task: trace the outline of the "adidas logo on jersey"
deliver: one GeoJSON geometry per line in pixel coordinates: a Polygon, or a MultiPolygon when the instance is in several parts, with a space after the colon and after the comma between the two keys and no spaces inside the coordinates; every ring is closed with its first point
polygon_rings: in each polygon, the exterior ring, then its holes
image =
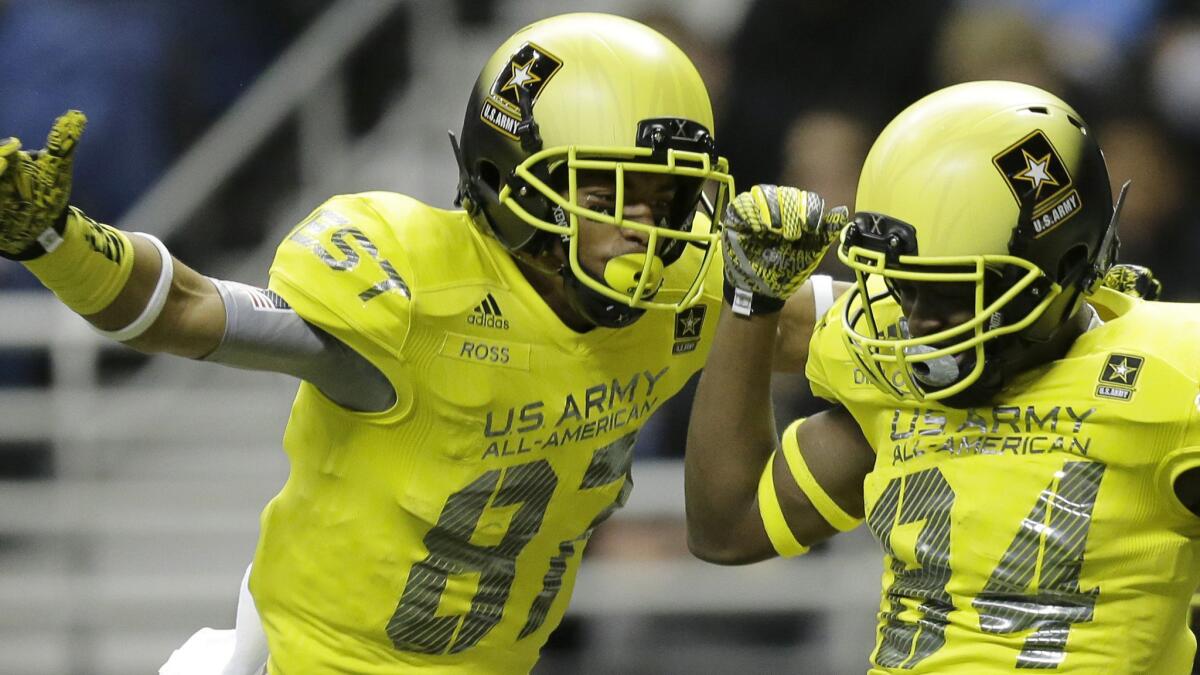
{"type": "Polygon", "coordinates": [[[485,297],[467,318],[468,324],[477,326],[508,330],[509,326],[508,320],[504,318],[500,308],[494,296],[489,292],[485,297]]]}

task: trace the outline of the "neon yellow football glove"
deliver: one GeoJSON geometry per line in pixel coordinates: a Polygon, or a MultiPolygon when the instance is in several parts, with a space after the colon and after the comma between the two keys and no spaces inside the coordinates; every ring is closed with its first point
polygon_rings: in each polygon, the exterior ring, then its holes
{"type": "Polygon", "coordinates": [[[86,124],[86,118],[81,111],[69,110],[55,121],[43,150],[33,153],[22,151],[16,138],[0,142],[0,255],[15,260],[28,260],[38,257],[55,246],[64,227],[66,211],[71,189],[74,150],[86,124]]]}
{"type": "Polygon", "coordinates": [[[1131,296],[1151,300],[1155,300],[1162,294],[1162,283],[1156,279],[1150,269],[1143,266],[1131,264],[1114,264],[1105,275],[1102,282],[1103,286],[1131,296]]]}
{"type": "Polygon", "coordinates": [[[791,187],[756,184],[751,190],[738,194],[728,206],[722,223],[725,284],[725,298],[732,306],[734,313],[743,316],[776,312],[812,273],[828,248],[849,219],[848,208],[839,205],[826,211],[824,201],[818,194],[791,187]]]}
{"type": "Polygon", "coordinates": [[[18,152],[21,148],[21,144],[18,138],[12,137],[0,140],[0,176],[2,176],[10,164],[15,164],[18,157],[18,152]]]}

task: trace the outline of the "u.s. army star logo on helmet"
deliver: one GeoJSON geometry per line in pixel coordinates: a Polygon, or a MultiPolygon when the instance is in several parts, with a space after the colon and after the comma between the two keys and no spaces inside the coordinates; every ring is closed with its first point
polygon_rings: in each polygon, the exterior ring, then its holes
{"type": "Polygon", "coordinates": [[[1035,130],[994,157],[993,162],[1004,177],[1011,192],[1023,212],[1030,214],[1035,238],[1044,235],[1079,212],[1082,203],[1069,172],[1046,135],[1041,130],[1035,130]]]}
{"type": "Polygon", "coordinates": [[[516,51],[497,75],[481,108],[480,119],[510,139],[518,140],[517,127],[521,120],[520,97],[527,97],[531,106],[536,102],[543,89],[564,64],[560,59],[533,43],[527,41],[516,51]]]}

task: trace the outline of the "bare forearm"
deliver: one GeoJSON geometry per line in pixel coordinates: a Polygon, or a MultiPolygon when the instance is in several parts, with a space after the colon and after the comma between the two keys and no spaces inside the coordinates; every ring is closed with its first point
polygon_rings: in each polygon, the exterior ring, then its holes
{"type": "MultiPolygon", "coordinates": [[[[172,257],[173,272],[167,297],[160,314],[144,333],[124,343],[142,352],[164,352],[192,358],[203,356],[217,347],[224,330],[224,308],[219,295],[209,280],[172,257]]],[[[101,330],[112,331],[128,326],[143,313],[161,278],[162,260],[157,248],[147,239],[137,234],[129,234],[134,251],[134,266],[127,283],[111,304],[98,312],[83,317],[101,330]]]]}
{"type": "Polygon", "coordinates": [[[809,345],[816,323],[820,321],[831,304],[851,287],[849,283],[824,279],[824,290],[820,291],[821,298],[818,302],[815,286],[817,276],[806,282],[787,302],[781,313],[778,328],[778,338],[775,345],[774,372],[803,372],[807,362],[809,345]]]}
{"type": "MultiPolygon", "coordinates": [[[[722,551],[732,548],[744,550],[744,543],[734,546],[730,543],[752,533],[763,543],[762,558],[772,554],[768,543],[761,535],[755,499],[759,477],[777,443],[769,386],[778,315],[757,316],[750,319],[736,318],[725,305],[714,341],[713,350],[700,381],[690,421],[685,466],[685,482],[690,543],[697,555],[722,562],[722,551]]],[[[738,562],[750,562],[739,556],[738,562]]]]}

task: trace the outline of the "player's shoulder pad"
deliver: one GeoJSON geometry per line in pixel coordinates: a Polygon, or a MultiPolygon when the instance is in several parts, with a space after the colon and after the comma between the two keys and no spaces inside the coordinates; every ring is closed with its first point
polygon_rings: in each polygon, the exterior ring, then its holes
{"type": "Polygon", "coordinates": [[[815,317],[815,323],[810,341],[805,371],[813,393],[817,396],[838,403],[837,389],[832,378],[836,378],[840,367],[851,362],[841,335],[843,310],[846,300],[852,294],[848,291],[835,298],[829,309],[821,316],[815,317]]]}
{"type": "Polygon", "coordinates": [[[447,278],[467,278],[490,270],[489,260],[481,250],[480,236],[463,212],[438,209],[410,197],[394,193],[374,192],[334,196],[316,209],[286,236],[278,247],[270,274],[270,284],[303,318],[345,340],[364,336],[393,353],[400,349],[412,315],[423,291],[444,284],[447,278]]]}
{"type": "Polygon", "coordinates": [[[1200,342],[1194,338],[1200,334],[1200,303],[1177,303],[1142,300],[1107,288],[1101,288],[1087,300],[1107,323],[1099,349],[1110,343],[1134,345],[1147,354],[1151,354],[1192,378],[1200,378],[1200,342]]]}

